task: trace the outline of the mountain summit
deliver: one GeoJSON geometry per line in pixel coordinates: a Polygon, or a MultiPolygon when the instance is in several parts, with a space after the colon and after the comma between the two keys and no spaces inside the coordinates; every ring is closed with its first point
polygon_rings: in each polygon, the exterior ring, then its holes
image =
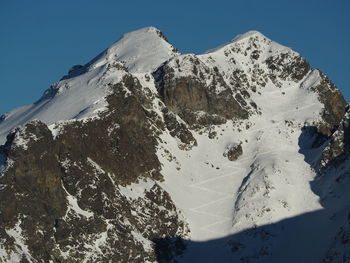
{"type": "Polygon", "coordinates": [[[177,50],[168,42],[161,31],[153,27],[147,27],[126,34],[114,44],[90,62],[88,63],[89,67],[93,69],[114,61],[118,61],[123,63],[131,73],[142,73],[151,72],[157,69],[162,63],[170,58],[179,54],[177,50]]]}
{"type": "Polygon", "coordinates": [[[332,82],[319,70],[311,68],[308,62],[296,52],[273,41],[256,31],[250,31],[217,48],[200,55],[179,53],[156,27],[148,27],[127,34],[87,64],[74,66],[60,81],[50,86],[36,103],[3,114],[0,120],[0,242],[0,262],[313,262],[347,262],[349,253],[349,177],[349,108],[342,95],[332,82]]]}
{"type": "Polygon", "coordinates": [[[131,73],[148,73],[153,71],[159,67],[163,62],[180,53],[170,44],[166,40],[162,32],[153,27],[147,27],[124,35],[121,39],[84,66],[78,65],[73,67],[69,72],[59,83],[55,83],[46,91],[41,99],[32,105],[27,106],[10,112],[3,115],[2,119],[7,119],[0,124],[0,143],[4,143],[7,133],[13,128],[24,124],[30,120],[37,119],[49,124],[54,122],[80,118],[91,116],[97,111],[105,106],[104,102],[104,98],[108,92],[106,85],[118,79],[118,76],[112,76],[108,79],[109,75],[113,74],[113,65],[119,64],[121,68],[124,67],[131,73]],[[100,81],[99,86],[95,82],[100,81]]]}

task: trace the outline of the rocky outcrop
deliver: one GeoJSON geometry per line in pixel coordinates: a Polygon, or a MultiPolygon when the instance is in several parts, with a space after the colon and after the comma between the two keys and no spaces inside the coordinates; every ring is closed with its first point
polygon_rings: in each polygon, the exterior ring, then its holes
{"type": "Polygon", "coordinates": [[[239,91],[235,92],[228,86],[216,67],[210,68],[201,61],[194,55],[185,55],[183,56],[174,58],[160,68],[154,75],[158,84],[158,88],[165,105],[171,110],[178,115],[191,126],[218,124],[225,123],[227,119],[247,119],[249,115],[249,110],[251,106],[246,103],[239,91]]]}
{"type": "MultiPolygon", "coordinates": [[[[0,178],[0,204],[1,214],[0,249],[4,252],[1,261],[16,260],[43,262],[131,262],[156,261],[156,254],[153,248],[153,241],[168,236],[186,236],[187,227],[170,197],[156,182],[162,179],[159,160],[156,155],[157,133],[151,126],[158,127],[159,121],[146,109],[150,101],[141,91],[141,84],[129,74],[118,84],[110,88],[112,92],[108,99],[108,109],[96,118],[80,121],[73,121],[57,124],[49,129],[46,124],[39,121],[33,121],[9,135],[6,145],[1,150],[6,159],[7,171],[0,178]],[[150,186],[143,192],[135,196],[130,189],[130,184],[143,182],[150,186]]],[[[163,123],[159,128],[165,128],[163,123]]]]}
{"type": "MultiPolygon", "coordinates": [[[[56,218],[63,217],[67,209],[66,198],[66,193],[61,183],[61,168],[57,159],[57,149],[50,131],[45,124],[38,122],[26,124],[24,129],[16,131],[8,136],[8,140],[3,149],[6,155],[7,169],[6,173],[0,179],[2,187],[0,194],[1,201],[0,206],[2,213],[0,225],[2,230],[0,235],[2,248],[10,255],[15,254],[21,247],[17,236],[23,235],[27,236],[25,243],[31,250],[37,259],[43,259],[48,257],[48,251],[41,249],[46,246],[49,251],[55,247],[50,240],[54,234],[54,223],[56,218]]],[[[22,257],[26,260],[26,255],[18,255],[19,259],[22,257]]],[[[1,258],[4,262],[11,258],[1,258]]]]}
{"type": "Polygon", "coordinates": [[[183,146],[179,146],[185,149],[191,149],[192,147],[197,145],[196,139],[193,136],[193,135],[185,123],[181,123],[181,121],[177,120],[177,118],[175,114],[171,112],[166,108],[164,108],[163,111],[164,116],[164,120],[166,127],[169,131],[170,135],[174,137],[176,137],[181,141],[183,146]]]}
{"type": "Polygon", "coordinates": [[[224,153],[223,152],[223,156],[228,158],[230,161],[234,161],[238,159],[243,153],[241,142],[240,144],[236,144],[227,146],[227,147],[224,153]]]}
{"type": "Polygon", "coordinates": [[[275,56],[270,56],[265,62],[270,70],[271,70],[271,74],[275,77],[281,78],[281,79],[285,80],[289,79],[295,81],[299,81],[303,79],[310,70],[310,66],[308,62],[303,58],[290,53],[282,53],[275,56]]]}
{"type": "Polygon", "coordinates": [[[318,94],[318,98],[320,102],[324,105],[324,109],[322,115],[323,122],[318,127],[319,132],[326,136],[330,136],[338,127],[346,112],[347,104],[339,90],[336,87],[323,73],[318,71],[321,79],[320,83],[311,89],[318,94]]]}
{"type": "Polygon", "coordinates": [[[349,109],[348,107],[347,111],[342,120],[339,124],[336,130],[330,137],[329,143],[323,151],[321,160],[320,165],[321,163],[321,168],[325,168],[328,164],[336,165],[340,163],[346,159],[350,152],[350,137],[349,118],[350,116],[349,109]]]}

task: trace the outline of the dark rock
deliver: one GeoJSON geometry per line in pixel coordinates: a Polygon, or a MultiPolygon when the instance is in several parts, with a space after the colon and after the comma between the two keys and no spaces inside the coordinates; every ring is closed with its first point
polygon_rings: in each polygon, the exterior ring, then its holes
{"type": "Polygon", "coordinates": [[[5,120],[7,116],[5,115],[7,114],[2,114],[0,117],[0,123],[5,120]]]}
{"type": "MultiPolygon", "coordinates": [[[[112,87],[112,93],[107,97],[108,109],[97,118],[83,121],[72,121],[55,128],[60,129],[56,139],[44,123],[34,121],[10,134],[5,145],[1,147],[1,154],[9,165],[0,180],[2,187],[0,191],[0,230],[7,230],[19,227],[32,259],[36,262],[83,262],[130,262],[131,257],[135,262],[156,261],[156,253],[152,248],[152,241],[167,236],[185,236],[188,230],[169,195],[157,183],[136,200],[125,197],[121,190],[123,186],[143,180],[162,180],[159,161],[156,152],[158,129],[164,129],[165,125],[149,109],[151,101],[135,77],[127,74],[122,82],[112,87]],[[149,248],[140,241],[140,237],[149,242],[149,248]],[[103,236],[105,243],[95,243],[103,236]]],[[[17,252],[15,240],[5,231],[0,231],[0,242],[9,254],[17,252]]],[[[174,132],[185,141],[190,142],[194,138],[185,126],[178,127],[175,122],[174,132]]],[[[27,255],[23,255],[22,261],[28,260],[27,255]]]]}
{"type": "Polygon", "coordinates": [[[164,121],[166,125],[167,128],[172,136],[175,137],[179,138],[181,142],[185,144],[188,148],[190,148],[197,145],[197,143],[195,139],[190,131],[186,126],[184,123],[180,123],[176,118],[176,115],[165,108],[163,112],[164,116],[164,121]]]}
{"type": "MultiPolygon", "coordinates": [[[[160,94],[166,106],[172,111],[177,114],[192,127],[200,125],[220,124],[225,123],[227,119],[237,118],[242,119],[248,118],[250,106],[244,101],[239,93],[234,94],[225,82],[217,68],[211,69],[207,67],[194,56],[183,57],[182,62],[194,69],[192,75],[177,77],[176,73],[182,65],[174,63],[166,64],[159,68],[154,75],[157,81],[160,94]],[[213,77],[210,86],[206,85],[205,77],[210,73],[213,77]]],[[[249,95],[247,92],[245,96],[249,95]]]]}
{"type": "Polygon", "coordinates": [[[238,159],[243,153],[243,148],[242,150],[241,142],[240,144],[236,144],[228,146],[223,154],[223,156],[227,157],[230,161],[234,161],[238,159]]]}
{"type": "Polygon", "coordinates": [[[295,81],[299,81],[305,77],[310,70],[310,66],[307,61],[303,58],[290,53],[281,53],[280,55],[274,56],[269,57],[265,62],[273,74],[273,75],[285,80],[288,78],[295,81]],[[287,62],[288,58],[290,62],[287,62]]]}
{"type": "Polygon", "coordinates": [[[320,165],[322,169],[330,165],[334,166],[344,161],[350,153],[350,129],[349,125],[350,119],[350,112],[348,107],[347,111],[335,132],[331,135],[329,143],[325,149],[323,150],[320,165]]]}
{"type": "Polygon", "coordinates": [[[324,110],[322,116],[324,123],[319,126],[319,131],[325,135],[330,136],[338,126],[342,119],[344,115],[346,110],[347,104],[345,100],[340,92],[336,87],[324,74],[320,72],[320,74],[322,81],[320,84],[313,88],[314,91],[317,92],[319,100],[324,106],[324,110]]]}

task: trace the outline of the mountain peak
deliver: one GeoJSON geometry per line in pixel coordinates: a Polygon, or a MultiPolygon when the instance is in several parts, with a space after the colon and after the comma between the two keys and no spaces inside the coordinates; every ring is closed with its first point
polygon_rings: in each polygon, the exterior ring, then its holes
{"type": "Polygon", "coordinates": [[[236,35],[232,40],[213,49],[210,49],[205,52],[205,54],[212,53],[222,50],[222,51],[233,46],[246,46],[246,47],[250,46],[249,49],[253,48],[254,49],[258,49],[261,51],[266,51],[269,53],[268,56],[281,52],[288,52],[292,51],[296,54],[298,53],[293,51],[288,47],[284,46],[270,39],[260,32],[253,30],[242,34],[236,35]]]}
{"type": "Polygon", "coordinates": [[[267,39],[268,38],[258,31],[252,30],[245,33],[241,34],[240,34],[234,37],[231,41],[232,42],[237,42],[242,40],[245,39],[252,37],[256,37],[263,38],[267,39]]]}
{"type": "Polygon", "coordinates": [[[166,40],[163,34],[160,30],[155,27],[151,26],[146,27],[142,28],[136,30],[123,34],[121,38],[112,45],[112,46],[118,43],[120,40],[128,38],[137,38],[143,35],[147,35],[151,38],[155,38],[156,39],[160,37],[162,39],[166,40]]]}
{"type": "Polygon", "coordinates": [[[266,38],[259,32],[251,31],[239,36],[213,53],[201,55],[187,54],[179,55],[155,27],[147,27],[127,34],[85,66],[74,66],[67,77],[52,85],[36,103],[11,111],[0,118],[0,262],[130,262],[131,257],[135,263],[150,262],[298,262],[343,262],[349,253],[350,227],[349,221],[350,151],[348,106],[340,93],[327,77],[317,70],[312,71],[307,61],[293,51],[266,38]]]}
{"type": "Polygon", "coordinates": [[[89,68],[92,69],[99,67],[113,61],[119,61],[125,64],[129,71],[133,73],[153,72],[161,63],[178,54],[178,52],[167,40],[161,31],[154,27],[146,27],[125,34],[116,42],[89,63],[88,64],[89,68]]]}

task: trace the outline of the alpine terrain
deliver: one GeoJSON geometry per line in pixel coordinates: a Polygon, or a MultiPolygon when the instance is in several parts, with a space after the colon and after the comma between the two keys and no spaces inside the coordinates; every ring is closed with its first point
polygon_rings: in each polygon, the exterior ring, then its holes
{"type": "Polygon", "coordinates": [[[243,262],[247,263],[264,262],[334,263],[350,261],[350,110],[341,93],[323,73],[310,67],[307,61],[296,52],[269,39],[259,32],[251,31],[236,37],[228,43],[200,55],[179,53],[156,27],[148,27],[127,34],[87,64],[74,66],[60,81],[51,85],[37,102],[3,114],[0,118],[0,262],[61,262],[243,262]]]}

